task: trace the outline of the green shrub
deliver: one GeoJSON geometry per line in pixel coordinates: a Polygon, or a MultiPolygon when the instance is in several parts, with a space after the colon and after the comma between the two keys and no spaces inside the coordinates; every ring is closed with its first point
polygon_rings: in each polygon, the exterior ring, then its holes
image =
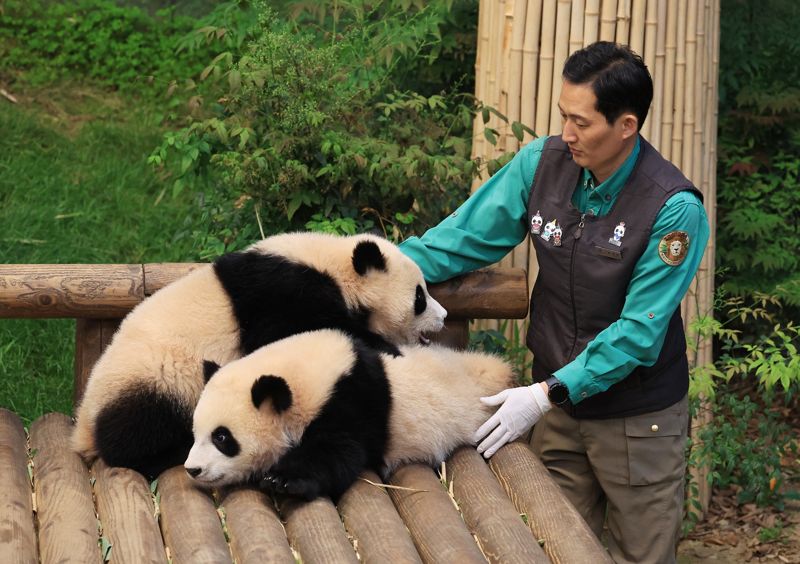
{"type": "Polygon", "coordinates": [[[472,181],[484,163],[470,158],[470,141],[476,105],[472,96],[451,91],[428,95],[400,88],[404,81],[397,71],[434,45],[447,12],[446,2],[435,2],[419,7],[401,0],[370,2],[339,2],[339,16],[326,25],[299,25],[297,21],[281,19],[268,7],[257,5],[261,26],[243,49],[232,49],[216,57],[201,74],[202,79],[215,79],[222,90],[211,108],[216,114],[168,135],[150,158],[153,164],[166,167],[174,176],[176,192],[188,185],[201,191],[205,222],[194,234],[208,256],[238,247],[259,230],[264,234],[308,228],[347,232],[377,229],[397,241],[440,220],[467,196],[472,181]]]}

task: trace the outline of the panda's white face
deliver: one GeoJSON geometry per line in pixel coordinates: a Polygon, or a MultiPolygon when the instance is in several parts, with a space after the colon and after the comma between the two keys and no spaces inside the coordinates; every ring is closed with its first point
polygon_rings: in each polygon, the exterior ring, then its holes
{"type": "Polygon", "coordinates": [[[327,400],[339,376],[351,370],[356,358],[350,340],[336,330],[300,334],[267,345],[240,359],[230,362],[212,375],[201,394],[193,416],[194,443],[184,465],[188,473],[198,485],[212,487],[246,482],[257,472],[267,470],[301,439],[305,429],[327,400]],[[316,354],[315,350],[325,350],[326,354],[316,354]]]}
{"type": "Polygon", "coordinates": [[[427,341],[426,334],[435,333],[442,329],[447,312],[429,293],[421,271],[415,263],[390,242],[375,237],[370,239],[377,243],[385,261],[385,269],[370,269],[362,277],[359,299],[370,313],[369,324],[371,330],[396,344],[414,344],[427,341]]]}

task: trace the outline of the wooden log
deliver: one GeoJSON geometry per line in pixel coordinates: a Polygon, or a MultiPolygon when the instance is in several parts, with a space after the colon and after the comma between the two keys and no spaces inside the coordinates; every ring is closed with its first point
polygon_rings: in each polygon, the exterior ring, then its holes
{"type": "Polygon", "coordinates": [[[448,479],[452,482],[452,491],[468,527],[477,538],[483,553],[489,562],[526,564],[531,563],[549,563],[548,558],[483,459],[472,446],[459,448],[448,460],[446,466],[448,479]]]}
{"type": "Polygon", "coordinates": [[[92,464],[92,473],[95,479],[94,490],[98,513],[104,537],[111,543],[111,557],[113,562],[163,563],[166,557],[148,481],[139,473],[127,468],[109,467],[101,459],[92,464]]]}
{"type": "Polygon", "coordinates": [[[553,563],[588,564],[611,563],[608,554],[578,512],[565,497],[542,463],[526,443],[517,441],[503,447],[490,459],[490,466],[519,512],[527,517],[528,525],[536,538],[544,540],[544,551],[553,563]],[[563,531],[570,531],[567,536],[563,531]]]}
{"type": "Polygon", "coordinates": [[[39,528],[39,545],[41,562],[60,562],[101,563],[102,559],[98,542],[98,531],[88,469],[79,456],[69,449],[69,437],[73,428],[68,416],[58,413],[51,413],[41,417],[32,424],[30,431],[30,439],[33,456],[34,480],[39,528]]]}
{"type": "Polygon", "coordinates": [[[110,342],[120,323],[120,319],[76,319],[74,370],[73,405],[77,406],[80,402],[92,369],[106,347],[110,342]]]}
{"type": "Polygon", "coordinates": [[[242,487],[225,492],[221,502],[225,512],[231,548],[236,561],[240,564],[266,564],[288,562],[294,562],[294,557],[288,543],[283,525],[270,497],[255,489],[242,487]]]}
{"type": "Polygon", "coordinates": [[[82,265],[76,264],[54,265],[34,265],[13,264],[0,266],[0,317],[15,318],[22,317],[71,318],[113,318],[122,317],[143,299],[143,278],[141,265],[82,265]]]}
{"type": "Polygon", "coordinates": [[[334,505],[328,498],[318,498],[310,503],[287,498],[280,501],[280,510],[285,519],[287,536],[291,545],[300,555],[303,563],[310,564],[331,562],[358,564],[358,559],[334,505]]]}
{"type": "Polygon", "coordinates": [[[354,539],[361,561],[366,563],[375,562],[390,562],[394,564],[407,563],[422,563],[410,535],[384,488],[367,483],[364,479],[379,484],[381,480],[375,472],[366,471],[345,493],[339,501],[338,508],[346,529],[354,539]]]}
{"type": "Polygon", "coordinates": [[[161,527],[163,538],[173,564],[192,564],[198,562],[212,562],[216,563],[233,562],[214,503],[210,495],[194,486],[183,467],[177,466],[164,471],[158,478],[158,493],[160,497],[161,527]]]}
{"type": "MultiPolygon", "coordinates": [[[[0,265],[0,317],[29,318],[70,317],[89,319],[110,319],[122,317],[148,295],[202,265],[194,263],[156,265],[0,265]],[[50,296],[44,300],[29,297],[34,285],[39,295],[50,296]],[[120,296],[124,284],[132,286],[124,300],[120,296]],[[109,283],[103,281],[108,277],[113,277],[109,283]],[[131,273],[139,270],[138,278],[131,273]]],[[[524,270],[517,268],[492,268],[479,270],[430,287],[431,293],[448,311],[451,318],[521,318],[527,315],[528,290],[524,270]]]]}
{"type": "Polygon", "coordinates": [[[149,296],[165,286],[185,276],[191,272],[206,265],[203,263],[152,263],[143,265],[144,287],[144,295],[149,296]]]}
{"type": "Polygon", "coordinates": [[[429,467],[418,464],[403,466],[395,472],[390,480],[390,484],[410,489],[390,489],[389,493],[399,513],[409,530],[420,555],[425,563],[449,562],[485,564],[486,560],[465,525],[453,502],[435,474],[429,467]]]}
{"type": "Polygon", "coordinates": [[[37,551],[36,535],[34,523],[30,480],[28,474],[28,457],[25,432],[22,423],[17,415],[0,407],[0,484],[0,489],[3,493],[0,503],[0,562],[11,564],[35,564],[39,562],[37,551]]]}

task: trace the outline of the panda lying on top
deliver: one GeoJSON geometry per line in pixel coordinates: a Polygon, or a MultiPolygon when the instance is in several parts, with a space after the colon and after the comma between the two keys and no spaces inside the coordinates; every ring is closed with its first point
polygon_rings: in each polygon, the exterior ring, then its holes
{"type": "Polygon", "coordinates": [[[204,386],[203,363],[225,364],[266,344],[302,331],[335,327],[364,340],[371,348],[398,355],[397,345],[425,340],[424,333],[441,330],[446,312],[428,293],[423,277],[416,264],[385,239],[369,235],[344,237],[315,233],[292,233],[274,236],[258,242],[245,251],[228,254],[165,287],[141,303],[125,319],[91,373],[78,412],[71,446],[89,462],[99,455],[108,465],[130,467],[152,478],[168,467],[184,462],[192,442],[191,415],[204,386]]]}
{"type": "Polygon", "coordinates": [[[386,477],[403,462],[423,462],[436,465],[458,446],[471,443],[474,432],[495,410],[480,403],[479,397],[493,395],[513,385],[511,366],[496,357],[478,352],[459,352],[439,346],[403,346],[399,357],[378,352],[338,330],[320,330],[295,335],[266,346],[213,372],[209,370],[209,380],[194,411],[194,444],[185,463],[186,471],[200,485],[211,487],[260,480],[262,487],[310,500],[326,494],[336,501],[364,469],[373,469],[386,477]]]}

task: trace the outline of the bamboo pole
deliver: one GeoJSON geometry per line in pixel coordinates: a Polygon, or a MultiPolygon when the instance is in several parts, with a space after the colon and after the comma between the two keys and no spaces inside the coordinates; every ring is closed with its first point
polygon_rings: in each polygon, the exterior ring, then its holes
{"type": "Polygon", "coordinates": [[[670,160],[672,145],[672,132],[674,120],[674,110],[673,106],[675,90],[675,64],[677,48],[677,34],[678,30],[677,13],[677,1],[666,1],[667,7],[666,23],[667,29],[665,43],[665,79],[663,84],[664,100],[662,108],[662,129],[659,150],[663,157],[670,160]]]}
{"type": "Polygon", "coordinates": [[[551,24],[555,19],[557,4],[556,0],[544,0],[542,16],[542,31],[538,88],[535,129],[539,135],[549,134],[551,98],[554,64],[555,26],[551,24]]]}
{"type": "Polygon", "coordinates": [[[646,0],[633,0],[631,7],[631,20],[628,45],[629,44],[631,49],[644,58],[646,53],[645,46],[645,10],[646,0]]]}
{"type": "MultiPolygon", "coordinates": [[[[485,100],[488,88],[489,65],[484,63],[489,51],[490,23],[490,17],[494,10],[491,4],[481,2],[479,7],[478,38],[478,45],[475,64],[475,81],[476,85],[475,96],[477,101],[481,102],[485,100]]],[[[484,157],[486,143],[483,133],[485,124],[479,114],[473,122],[472,153],[473,157],[484,157]]],[[[482,173],[474,179],[471,187],[472,191],[476,190],[485,179],[486,174],[482,173]]]]}
{"type": "Polygon", "coordinates": [[[584,41],[583,45],[586,46],[597,41],[599,37],[600,19],[601,14],[600,10],[601,0],[587,0],[586,5],[584,19],[584,41]]]}
{"type": "Polygon", "coordinates": [[[694,99],[695,113],[692,149],[692,177],[697,178],[696,182],[700,185],[705,183],[702,156],[704,148],[704,109],[708,87],[708,54],[706,50],[707,26],[710,21],[708,11],[709,1],[698,2],[696,21],[696,47],[694,64],[695,72],[698,76],[698,81],[695,90],[694,99]]]}
{"type": "MultiPolygon", "coordinates": [[[[535,122],[537,102],[537,86],[538,64],[540,53],[540,39],[542,4],[542,0],[530,0],[527,5],[524,29],[523,58],[522,64],[521,111],[521,121],[529,127],[533,128],[538,136],[544,133],[535,128],[535,122]]],[[[532,140],[532,136],[526,132],[524,139],[525,144],[532,140]]]]}
{"type": "Polygon", "coordinates": [[[695,64],[697,48],[697,8],[687,6],[685,33],[685,64],[684,68],[685,78],[685,84],[684,95],[679,96],[684,102],[683,124],[681,149],[681,168],[693,183],[700,185],[701,179],[697,177],[692,177],[693,169],[693,151],[697,88],[697,68],[690,70],[687,66],[695,64]]]}
{"type": "Polygon", "coordinates": [[[665,26],[663,20],[659,18],[660,11],[663,7],[665,17],[666,13],[666,0],[648,0],[647,5],[647,10],[645,26],[646,37],[645,42],[646,63],[652,75],[654,86],[654,96],[644,134],[657,150],[659,150],[663,99],[664,57],[665,26]],[[648,60],[648,51],[652,58],[648,60]]]}
{"type": "Polygon", "coordinates": [[[630,16],[630,0],[619,0],[617,4],[615,39],[616,42],[622,44],[629,44],[630,16]]]}
{"type": "Polygon", "coordinates": [[[554,55],[552,89],[550,96],[551,99],[549,133],[554,134],[561,131],[561,126],[560,113],[558,109],[558,102],[560,95],[562,83],[561,74],[564,63],[568,57],[570,24],[571,0],[559,0],[557,5],[556,22],[555,30],[556,34],[556,42],[554,48],[554,55]]]}
{"type": "Polygon", "coordinates": [[[677,25],[674,96],[674,110],[672,134],[671,159],[674,164],[683,170],[682,155],[684,111],[686,99],[686,36],[687,0],[678,0],[677,25]]]}
{"type": "Polygon", "coordinates": [[[613,41],[615,40],[617,0],[603,0],[602,5],[600,32],[599,39],[605,41],[613,41]]]}
{"type": "Polygon", "coordinates": [[[573,0],[572,4],[571,19],[569,35],[569,53],[570,55],[584,46],[584,30],[585,4],[584,0],[573,0]]]}
{"type": "MultiPolygon", "coordinates": [[[[527,2],[518,0],[513,3],[514,12],[512,18],[511,42],[509,55],[508,90],[508,109],[507,116],[510,121],[521,121],[522,115],[521,106],[527,102],[521,98],[523,82],[516,78],[522,74],[523,66],[525,31],[524,22],[526,18],[527,2]]],[[[521,143],[512,135],[507,144],[509,150],[517,151],[521,143]]]]}

